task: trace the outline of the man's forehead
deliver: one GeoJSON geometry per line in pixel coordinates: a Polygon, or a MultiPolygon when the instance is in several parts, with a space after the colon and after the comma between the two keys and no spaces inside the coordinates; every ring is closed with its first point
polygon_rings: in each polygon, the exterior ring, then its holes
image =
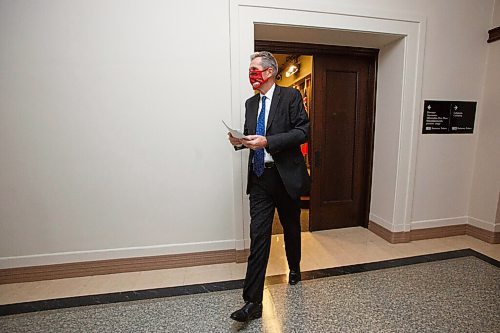
{"type": "Polygon", "coordinates": [[[250,68],[258,69],[262,69],[261,59],[262,58],[258,57],[252,60],[250,64],[250,68]]]}

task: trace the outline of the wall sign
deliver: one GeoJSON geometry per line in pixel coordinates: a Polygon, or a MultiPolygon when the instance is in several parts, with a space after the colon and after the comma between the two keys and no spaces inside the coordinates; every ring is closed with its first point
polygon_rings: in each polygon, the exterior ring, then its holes
{"type": "Polygon", "coordinates": [[[455,101],[440,101],[426,100],[424,103],[424,116],[422,134],[454,134],[473,133],[477,102],[455,101]]]}

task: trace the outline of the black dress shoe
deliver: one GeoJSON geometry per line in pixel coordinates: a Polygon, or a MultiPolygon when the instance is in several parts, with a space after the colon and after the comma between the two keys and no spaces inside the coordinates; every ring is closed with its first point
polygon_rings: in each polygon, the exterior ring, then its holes
{"type": "Polygon", "coordinates": [[[300,271],[295,271],[291,270],[289,274],[289,283],[290,285],[294,285],[301,281],[301,275],[300,271]]]}
{"type": "Polygon", "coordinates": [[[262,303],[246,302],[246,304],[240,309],[232,313],[230,317],[232,319],[239,322],[245,322],[254,319],[260,318],[262,315],[262,303]]]}

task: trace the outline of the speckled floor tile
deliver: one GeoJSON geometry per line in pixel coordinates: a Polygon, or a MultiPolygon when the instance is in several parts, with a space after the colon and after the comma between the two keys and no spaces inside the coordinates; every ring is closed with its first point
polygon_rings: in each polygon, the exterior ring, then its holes
{"type": "Polygon", "coordinates": [[[295,286],[284,284],[267,285],[265,290],[263,318],[244,325],[229,320],[229,314],[242,304],[240,289],[183,296],[54,310],[0,317],[0,332],[170,332],[380,332],[500,332],[500,269],[474,257],[458,258],[304,281],[295,286]]]}
{"type": "MultiPolygon", "coordinates": [[[[383,261],[414,256],[425,255],[451,250],[470,249],[500,261],[500,244],[490,244],[466,235],[416,241],[408,243],[391,244],[363,227],[348,228],[302,233],[302,258],[301,265],[303,271],[315,270],[336,267],[341,267],[377,261],[383,261]],[[367,254],[373,248],[377,249],[373,253],[367,254]]],[[[189,268],[178,268],[139,272],[120,273],[98,276],[31,282],[26,282],[0,285],[0,313],[2,305],[89,295],[98,295],[104,293],[123,292],[157,288],[164,288],[187,285],[194,283],[203,283],[223,279],[243,279],[246,269],[246,263],[228,263],[216,265],[203,265],[193,271],[189,268]],[[212,274],[214,270],[218,270],[216,277],[212,274]]],[[[267,276],[287,274],[288,270],[287,262],[283,245],[283,235],[273,235],[271,254],[267,270],[267,276]]]]}
{"type": "Polygon", "coordinates": [[[295,288],[285,285],[277,285],[269,288],[273,298],[275,310],[279,315],[283,332],[500,332],[500,270],[476,258],[468,257],[414,265],[302,282],[301,288],[295,288]]]}

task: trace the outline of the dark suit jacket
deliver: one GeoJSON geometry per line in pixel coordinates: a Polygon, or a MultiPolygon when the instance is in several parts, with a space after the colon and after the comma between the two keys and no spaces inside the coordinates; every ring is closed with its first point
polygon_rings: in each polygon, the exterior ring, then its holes
{"type": "MultiPolygon", "coordinates": [[[[310,127],[309,119],[305,110],[300,92],[296,89],[277,86],[276,84],[272,99],[266,129],[266,137],[268,144],[266,148],[267,152],[271,154],[288,194],[293,198],[298,199],[301,195],[309,194],[310,184],[310,180],[300,148],[301,144],[307,141],[309,135],[310,127]]],[[[247,100],[245,104],[246,109],[245,116],[244,135],[254,135],[256,131],[256,126],[260,96],[260,94],[257,94],[247,100]]],[[[250,186],[250,177],[252,172],[252,163],[254,152],[252,149],[250,153],[248,167],[248,177],[247,194],[249,194],[250,186]]]]}

